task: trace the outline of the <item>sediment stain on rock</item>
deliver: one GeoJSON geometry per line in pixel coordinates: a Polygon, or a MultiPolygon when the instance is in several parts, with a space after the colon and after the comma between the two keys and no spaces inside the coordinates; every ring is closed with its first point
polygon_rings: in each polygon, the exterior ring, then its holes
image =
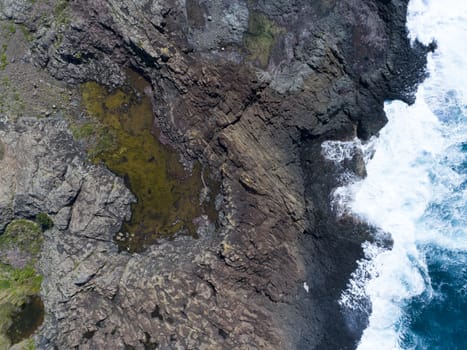
{"type": "Polygon", "coordinates": [[[167,238],[179,233],[197,236],[196,220],[205,214],[212,223],[216,222],[215,192],[209,190],[207,184],[214,185],[207,171],[203,170],[199,163],[195,163],[190,172],[183,166],[176,151],[161,143],[153,134],[153,116],[151,100],[143,89],[150,88],[143,78],[132,72],[128,72],[130,85],[111,91],[94,82],[84,83],[81,88],[84,105],[93,122],[82,125],[79,136],[90,136],[95,137],[93,145],[88,149],[93,162],[103,162],[114,172],[123,178],[137,198],[137,203],[132,206],[132,217],[129,222],[125,222],[116,239],[120,247],[129,251],[140,251],[163,237],[167,238]]]}

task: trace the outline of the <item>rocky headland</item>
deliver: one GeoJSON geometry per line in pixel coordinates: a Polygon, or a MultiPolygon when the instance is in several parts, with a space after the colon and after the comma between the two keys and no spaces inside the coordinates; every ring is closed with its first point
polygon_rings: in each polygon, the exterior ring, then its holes
{"type": "MultiPolygon", "coordinates": [[[[0,123],[0,232],[8,233],[8,225],[40,225],[38,218],[50,218],[54,224],[42,226],[40,253],[0,245],[0,264],[10,266],[12,254],[24,255],[42,277],[40,291],[26,291],[30,301],[38,292],[43,304],[44,320],[33,336],[36,349],[354,349],[366,322],[366,313],[348,316],[336,302],[362,254],[361,243],[371,237],[371,228],[349,217],[337,219],[330,206],[330,192],[341,183],[338,175],[346,170],[365,177],[364,165],[359,154],[339,166],[323,158],[320,145],[326,140],[368,139],[386,124],[383,102],[389,98],[412,102],[416,84],[424,78],[425,55],[429,49],[415,42],[411,47],[405,26],[407,0],[254,0],[198,0],[130,1],[98,0],[0,0],[1,38],[0,77],[3,81],[0,123]],[[132,210],[158,229],[151,233],[130,221],[132,210]],[[146,184],[149,174],[156,175],[156,198],[146,184]],[[156,206],[164,215],[146,213],[156,206]]],[[[32,344],[29,338],[13,346],[26,349],[32,344]]],[[[0,327],[11,327],[6,320],[0,327]]]]}

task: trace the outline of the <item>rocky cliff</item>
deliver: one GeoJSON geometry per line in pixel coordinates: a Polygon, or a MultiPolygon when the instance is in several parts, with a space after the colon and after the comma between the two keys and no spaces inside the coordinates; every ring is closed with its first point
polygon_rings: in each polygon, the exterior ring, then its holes
{"type": "Polygon", "coordinates": [[[365,314],[347,318],[336,302],[361,254],[360,243],[371,236],[369,228],[351,219],[337,220],[329,205],[329,194],[339,183],[338,173],[346,169],[364,177],[364,169],[358,154],[341,168],[325,160],[321,154],[321,142],[330,139],[370,138],[385,124],[383,100],[397,98],[411,103],[415,85],[422,79],[427,49],[416,43],[410,47],[405,26],[407,0],[349,0],[283,1],[204,0],[124,1],[104,0],[0,1],[0,13],[5,20],[24,29],[13,44],[8,40],[4,54],[16,54],[11,45],[24,44],[23,59],[10,61],[5,72],[15,78],[14,71],[34,72],[27,86],[21,85],[26,103],[21,113],[5,109],[0,126],[0,228],[16,218],[31,218],[44,211],[54,220],[54,228],[45,231],[39,270],[43,276],[41,295],[45,308],[45,320],[34,338],[38,349],[353,349],[367,320],[365,314]],[[90,163],[87,145],[71,135],[70,126],[86,118],[84,107],[78,103],[80,84],[92,80],[113,90],[126,85],[129,69],[140,74],[149,86],[144,90],[152,104],[154,137],[177,151],[183,164],[190,170],[199,161],[221,185],[217,198],[218,222],[198,226],[197,238],[182,234],[157,239],[135,253],[120,250],[114,239],[136,199],[125,182],[107,169],[104,163],[90,163]],[[66,95],[51,110],[39,112],[32,107],[39,98],[48,99],[59,91],[66,95]],[[27,94],[47,83],[51,90],[27,94]]]}

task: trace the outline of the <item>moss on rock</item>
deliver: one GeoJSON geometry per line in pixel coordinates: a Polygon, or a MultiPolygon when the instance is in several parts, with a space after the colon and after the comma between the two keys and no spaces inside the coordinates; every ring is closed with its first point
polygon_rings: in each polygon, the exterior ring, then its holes
{"type": "Polygon", "coordinates": [[[276,38],[282,31],[282,29],[265,15],[258,12],[250,12],[248,32],[245,35],[245,45],[250,53],[249,59],[257,63],[260,67],[265,68],[267,67],[272,50],[276,42],[276,38]]]}
{"type": "Polygon", "coordinates": [[[41,248],[43,239],[40,225],[30,220],[18,219],[9,223],[4,232],[0,237],[0,256],[7,251],[15,249],[27,255],[30,263],[34,261],[39,253],[41,248]]]}

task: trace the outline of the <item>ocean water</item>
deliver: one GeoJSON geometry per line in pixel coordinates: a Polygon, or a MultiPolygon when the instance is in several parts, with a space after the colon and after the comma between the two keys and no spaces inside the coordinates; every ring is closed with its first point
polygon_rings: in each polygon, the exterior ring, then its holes
{"type": "MultiPolygon", "coordinates": [[[[337,215],[351,212],[377,228],[377,236],[391,236],[394,243],[390,250],[368,242],[364,244],[365,256],[342,295],[340,302],[344,309],[349,310],[365,307],[363,300],[370,299],[372,307],[368,326],[364,331],[358,350],[411,349],[467,349],[467,0],[410,0],[407,23],[412,41],[415,37],[428,45],[434,38],[439,46],[436,52],[430,55],[428,65],[429,78],[419,86],[415,104],[410,106],[398,101],[387,102],[385,108],[389,121],[378,137],[363,145],[358,142],[341,143],[333,148],[361,148],[366,156],[368,176],[362,180],[354,180],[349,184],[334,190],[333,202],[337,215]]],[[[324,153],[332,159],[331,148],[328,144],[323,146],[324,153]]]]}

